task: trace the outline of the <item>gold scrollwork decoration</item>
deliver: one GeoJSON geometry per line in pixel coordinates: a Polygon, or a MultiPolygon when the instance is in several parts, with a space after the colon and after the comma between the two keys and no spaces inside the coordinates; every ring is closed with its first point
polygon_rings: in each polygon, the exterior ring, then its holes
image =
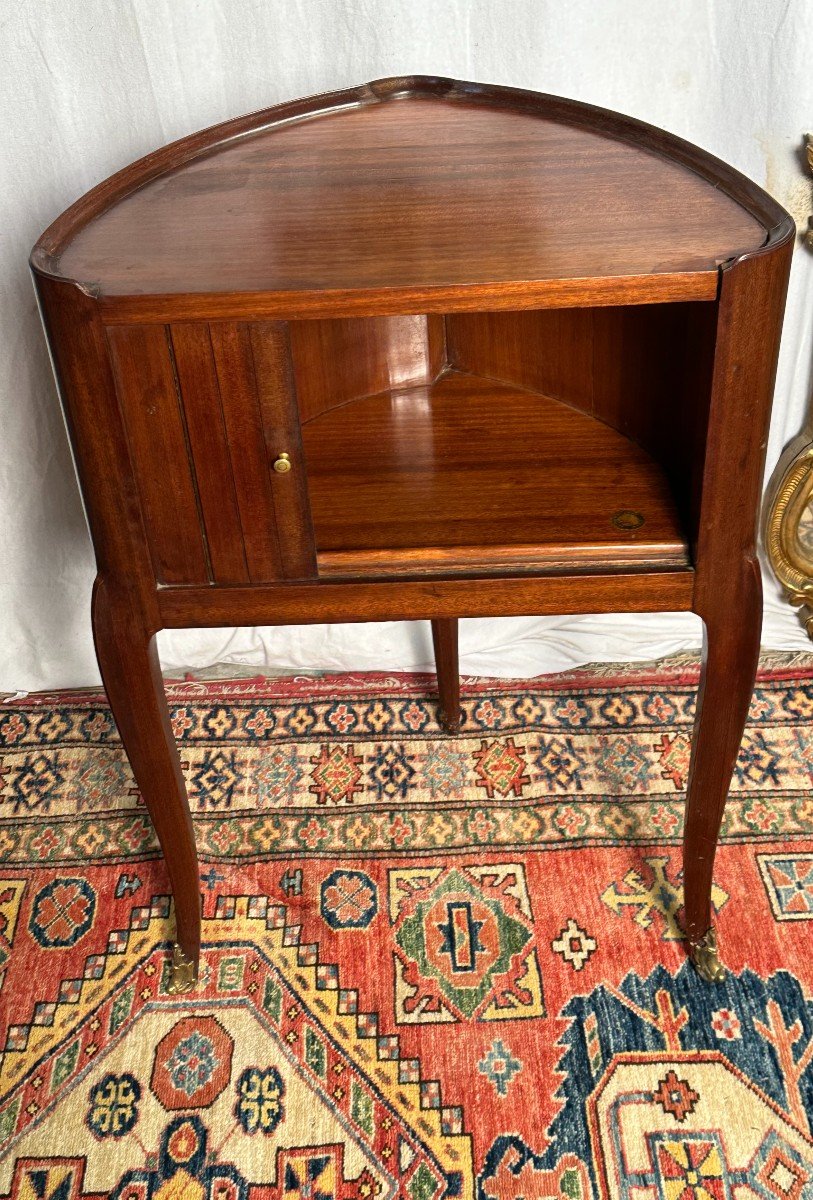
{"type": "MultiPolygon", "coordinates": [[[[768,504],[764,533],[765,546],[771,565],[791,604],[813,608],[813,538],[809,544],[800,531],[813,499],[813,443],[808,443],[801,451],[793,455],[774,488],[768,504]]],[[[813,636],[813,611],[802,614],[808,635],[813,636]]],[[[808,518],[808,524],[813,526],[813,513],[808,518]]]]}
{"type": "MultiPolygon", "coordinates": [[[[763,543],[772,568],[790,603],[801,608],[801,617],[808,635],[813,639],[813,428],[810,418],[805,431],[792,440],[781,457],[773,476],[764,507],[763,543]]],[[[804,154],[808,168],[813,174],[813,134],[805,134],[804,154]]],[[[805,244],[813,251],[813,216],[803,237],[805,244]]]]}

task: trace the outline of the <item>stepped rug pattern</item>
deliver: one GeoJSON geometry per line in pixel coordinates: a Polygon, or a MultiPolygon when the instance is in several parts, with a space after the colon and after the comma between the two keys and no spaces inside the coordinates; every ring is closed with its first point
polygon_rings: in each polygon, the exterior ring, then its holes
{"type": "Polygon", "coordinates": [[[173,926],[164,865],[101,693],[39,695],[0,706],[0,1197],[21,1200],[493,1200],[746,1200],[813,1200],[813,664],[762,672],[737,767],[717,863],[714,902],[728,980],[718,987],[702,983],[683,956],[679,838],[698,668],[578,673],[530,683],[467,682],[459,736],[440,732],[431,678],[371,676],[169,684],[167,690],[201,847],[204,946],[200,984],[185,997],[167,993],[167,964],[173,926]]]}

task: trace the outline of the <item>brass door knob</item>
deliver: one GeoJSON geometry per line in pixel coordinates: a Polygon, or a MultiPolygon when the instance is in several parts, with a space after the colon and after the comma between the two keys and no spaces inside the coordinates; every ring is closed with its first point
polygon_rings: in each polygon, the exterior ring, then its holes
{"type": "Polygon", "coordinates": [[[282,452],[272,465],[275,472],[280,473],[285,473],[291,470],[292,465],[287,452],[282,452]]]}

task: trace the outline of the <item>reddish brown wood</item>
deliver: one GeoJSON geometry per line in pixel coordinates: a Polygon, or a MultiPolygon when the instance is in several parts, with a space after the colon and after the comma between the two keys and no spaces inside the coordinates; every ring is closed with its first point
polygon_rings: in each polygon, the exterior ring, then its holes
{"type": "Polygon", "coordinates": [[[460,691],[458,645],[458,622],[456,618],[433,619],[431,624],[438,685],[441,722],[451,734],[458,732],[460,727],[460,691]]]}
{"type": "Polygon", "coordinates": [[[217,125],[168,145],[131,164],[80,198],[45,232],[35,248],[34,266],[47,273],[58,265],[60,252],[89,222],[149,182],[247,134],[277,127],[310,117],[342,113],[354,107],[395,99],[442,98],[446,103],[471,105],[529,114],[584,131],[593,132],[665,158],[694,173],[740,205],[768,230],[783,218],[783,210],[761,188],[727,164],[695,146],[647,123],[600,108],[560,97],[511,88],[425,76],[405,76],[379,80],[340,92],[300,99],[217,125]]]}
{"type": "Polygon", "coordinates": [[[453,367],[464,372],[517,385],[561,400],[592,415],[594,411],[593,333],[595,309],[581,307],[576,309],[555,309],[530,312],[484,313],[450,315],[446,322],[449,361],[453,367]]]}
{"type": "Polygon", "coordinates": [[[176,897],[179,943],[194,961],[199,944],[199,898],[191,825],[155,660],[154,635],[163,626],[432,619],[443,712],[458,715],[456,623],[460,616],[695,609],[707,629],[703,681],[689,782],[685,838],[686,930],[695,945],[707,931],[714,848],[748,704],[758,650],[760,601],[754,530],[793,223],[772,199],[736,171],[670,135],[600,109],[522,91],[427,78],[399,78],[279,107],[187,138],[128,168],[78,201],[41,238],[31,257],[98,559],[94,628],[102,673],[131,764],[162,841],[176,897]],[[611,525],[619,510],[644,514],[638,530],[611,525]],[[293,469],[278,475],[272,465],[285,452],[293,469]]]}
{"type": "Polygon", "coordinates": [[[224,420],[209,328],[205,323],[178,323],[171,327],[171,340],[186,423],[189,447],[194,465],[199,500],[207,541],[213,581],[219,583],[249,582],[249,575],[234,482],[228,436],[224,420]]]}
{"type": "Polygon", "coordinates": [[[167,328],[161,326],[109,329],[108,342],[118,398],[137,474],[146,528],[157,579],[166,583],[201,583],[211,578],[209,556],[202,526],[196,483],[188,450],[188,438],[169,347],[167,328]]]}
{"type": "Polygon", "coordinates": [[[271,486],[282,577],[295,579],[316,576],[316,558],[303,451],[287,326],[280,323],[255,323],[249,333],[259,406],[271,486]],[[273,464],[286,454],[292,468],[283,474],[276,473],[273,464]]]}
{"type": "Polygon", "coordinates": [[[164,854],[175,904],[177,939],[187,956],[197,965],[200,947],[200,887],[195,839],[178,754],[170,722],[154,636],[145,629],[139,612],[127,592],[118,592],[101,578],[94,588],[92,619],[97,659],[110,706],[137,784],[143,797],[164,854]]]}
{"type": "Polygon", "coordinates": [[[257,394],[256,375],[249,326],[230,322],[211,322],[209,329],[228,444],[248,572],[251,583],[279,579],[284,574],[276,524],[276,516],[261,414],[257,394]]]}
{"type": "Polygon", "coordinates": [[[740,206],[673,161],[650,154],[635,145],[525,111],[444,98],[405,96],[393,103],[362,103],[334,117],[289,122],[222,145],[153,183],[148,182],[78,231],[60,259],[59,271],[91,283],[107,296],[191,292],[312,292],[335,288],[364,290],[538,281],[714,271],[720,260],[762,242],[762,227],[740,206]],[[478,171],[470,171],[473,147],[477,154],[478,171]],[[405,220],[403,199],[406,186],[410,200],[405,220]]]}
{"type": "Polygon", "coordinates": [[[587,567],[637,563],[641,568],[688,566],[688,549],[664,471],[639,447],[604,424],[541,395],[453,371],[432,385],[371,397],[330,411],[304,426],[303,437],[320,573],[348,574],[393,569],[466,569],[474,566],[499,569],[512,562],[540,568],[564,567],[577,561],[587,567]],[[639,528],[618,528],[624,511],[644,519],[639,528]]]}
{"type": "Polygon", "coordinates": [[[83,487],[83,498],[100,574],[127,580],[139,594],[145,621],[153,630],[158,629],[154,566],[150,555],[126,432],[117,400],[106,340],[97,305],[72,283],[35,275],[42,316],[51,350],[55,372],[78,475],[83,487]]]}
{"type": "Polygon", "coordinates": [[[355,399],[379,392],[432,382],[445,365],[445,333],[443,317],[406,316],[366,319],[350,318],[326,321],[315,320],[294,322],[289,326],[300,420],[303,424],[326,411],[355,399]]]}
{"type": "Polygon", "coordinates": [[[773,253],[759,254],[731,265],[723,274],[721,313],[716,347],[703,480],[694,610],[702,617],[705,629],[703,667],[688,783],[684,845],[685,925],[690,943],[698,943],[712,925],[711,894],[714,857],[725,803],[749,708],[758,661],[762,615],[761,575],[756,554],[756,523],[792,243],[787,235],[773,253]]]}
{"type": "Polygon", "coordinates": [[[697,503],[701,475],[717,305],[692,303],[547,310],[537,312],[458,314],[446,318],[450,363],[459,369],[545,393],[596,417],[647,449],[663,469],[690,542],[695,544],[699,514],[697,503]]]}
{"type": "Polygon", "coordinates": [[[368,579],[324,580],[314,583],[290,583],[252,587],[166,587],[157,594],[163,627],[300,624],[394,620],[415,620],[452,616],[467,617],[575,613],[685,611],[692,607],[694,588],[693,570],[647,572],[594,572],[520,573],[515,569],[509,573],[491,576],[480,574],[456,577],[440,573],[422,578],[401,578],[393,574],[368,579]]]}
{"type": "Polygon", "coordinates": [[[93,603],[93,626],[101,672],[133,772],[154,821],[164,851],[176,901],[177,939],[186,955],[196,963],[200,939],[197,870],[187,799],[171,734],[153,637],[161,626],[154,567],[149,550],[129,446],[118,403],[103,330],[96,305],[71,284],[39,278],[38,290],[85,500],[86,510],[96,550],[98,574],[93,603]]]}
{"type": "Polygon", "coordinates": [[[453,313],[511,311],[668,303],[680,301],[715,301],[720,277],[716,271],[652,275],[614,276],[588,279],[553,279],[530,284],[509,282],[501,284],[389,288],[358,290],[338,288],[315,292],[277,292],[171,293],[159,296],[99,296],[100,314],[107,325],[167,322],[179,320],[212,319],[234,321],[281,319],[294,320],[318,318],[377,317],[401,314],[404,310],[433,315],[453,313]]]}

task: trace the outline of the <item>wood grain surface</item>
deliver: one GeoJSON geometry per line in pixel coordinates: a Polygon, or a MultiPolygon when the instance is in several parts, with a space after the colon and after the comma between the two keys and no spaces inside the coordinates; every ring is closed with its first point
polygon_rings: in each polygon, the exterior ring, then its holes
{"type": "Polygon", "coordinates": [[[641,448],[606,425],[562,403],[529,391],[451,370],[432,385],[385,393],[336,407],[303,427],[303,442],[320,573],[399,569],[504,566],[513,561],[531,569],[579,563],[586,568],[599,565],[688,566],[688,550],[664,472],[641,448]],[[625,529],[623,513],[633,513],[641,524],[625,529]]]}
{"type": "Polygon", "coordinates": [[[458,716],[456,621],[465,616],[694,610],[705,622],[704,663],[688,786],[684,848],[685,930],[696,955],[711,924],[710,892],[717,836],[747,713],[759,648],[761,598],[755,532],[780,329],[795,225],[768,193],[701,149],[631,118],[557,97],[432,77],[397,77],[276,107],[192,135],[129,166],[82,197],[44,232],[31,257],[98,562],[93,621],[100,668],[119,730],[166,857],[174,893],[179,948],[195,964],[200,946],[200,909],[194,836],[154,645],[160,627],[432,619],[443,713],[450,728],[458,716]]]}
{"type": "Polygon", "coordinates": [[[592,129],[583,109],[570,124],[547,116],[544,96],[533,107],[494,94],[453,92],[440,96],[418,86],[405,94],[393,90],[352,103],[328,98],[322,110],[275,121],[238,137],[225,137],[196,154],[182,141],[164,169],[135,188],[110,187],[110,203],[84,224],[79,221],[51,261],[57,271],[108,297],[247,292],[288,297],[290,305],[324,302],[324,294],[403,292],[571,281],[636,280],[649,276],[674,276],[673,287],[707,296],[720,262],[764,243],[767,229],[743,205],[680,161],[633,142],[619,117],[619,137],[597,116],[592,129]]]}

